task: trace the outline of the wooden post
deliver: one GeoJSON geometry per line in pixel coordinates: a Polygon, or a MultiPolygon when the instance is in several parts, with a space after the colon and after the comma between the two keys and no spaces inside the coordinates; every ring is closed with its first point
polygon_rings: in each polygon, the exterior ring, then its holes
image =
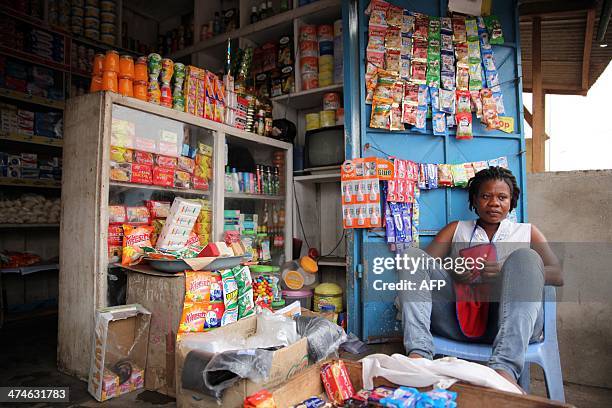
{"type": "Polygon", "coordinates": [[[543,89],[542,78],[541,43],[541,18],[537,16],[532,19],[532,88],[533,98],[532,143],[532,160],[533,172],[545,172],[545,94],[543,89]]]}
{"type": "Polygon", "coordinates": [[[589,89],[589,79],[590,59],[593,39],[595,22],[595,8],[588,9],[587,16],[585,34],[583,55],[582,68],[582,76],[581,80],[582,90],[585,92],[589,89]]]}

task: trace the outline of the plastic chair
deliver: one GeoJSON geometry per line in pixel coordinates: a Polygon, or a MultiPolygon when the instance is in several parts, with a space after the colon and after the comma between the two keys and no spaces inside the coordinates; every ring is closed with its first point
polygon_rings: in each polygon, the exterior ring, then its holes
{"type": "MultiPolygon", "coordinates": [[[[525,391],[529,393],[530,379],[530,363],[538,364],[543,369],[544,373],[548,397],[552,400],[565,402],[564,390],[557,337],[556,318],[556,289],[547,285],[544,289],[544,323],[542,341],[529,344],[525,357],[525,364],[518,382],[525,391]]],[[[474,361],[488,361],[492,353],[492,346],[488,344],[468,343],[460,342],[440,337],[434,336],[433,341],[436,354],[451,356],[474,361]]]]}

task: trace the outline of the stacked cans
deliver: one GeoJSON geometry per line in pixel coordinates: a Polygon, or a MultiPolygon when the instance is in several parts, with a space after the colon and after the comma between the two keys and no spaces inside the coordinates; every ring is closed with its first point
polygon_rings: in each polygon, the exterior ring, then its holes
{"type": "Polygon", "coordinates": [[[313,25],[302,25],[299,30],[299,61],[301,77],[301,89],[306,90],[318,88],[319,86],[318,67],[319,69],[318,61],[319,49],[318,51],[317,32],[317,27],[313,25]]]}
{"type": "Polygon", "coordinates": [[[332,25],[319,25],[317,28],[317,34],[319,53],[318,69],[319,67],[318,78],[319,86],[322,87],[333,85],[334,57],[334,29],[332,25]]]}
{"type": "Polygon", "coordinates": [[[334,66],[333,77],[333,81],[335,84],[339,84],[343,83],[343,54],[342,31],[342,20],[338,20],[334,22],[333,52],[333,60],[334,66]]]}
{"type": "Polygon", "coordinates": [[[117,20],[117,5],[115,0],[71,0],[70,15],[70,28],[72,33],[79,35],[83,35],[88,38],[101,41],[113,46],[116,42],[117,20]]]}

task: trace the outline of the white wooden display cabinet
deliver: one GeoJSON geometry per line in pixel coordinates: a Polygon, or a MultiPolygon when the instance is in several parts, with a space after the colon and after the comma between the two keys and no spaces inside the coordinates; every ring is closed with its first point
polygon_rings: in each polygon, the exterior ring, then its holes
{"type": "Polygon", "coordinates": [[[285,208],[284,247],[285,259],[291,259],[292,243],[292,144],[242,131],[235,128],[164,107],[108,92],[102,92],[69,99],[66,107],[63,163],[59,293],[58,366],[62,371],[83,378],[87,378],[90,362],[95,309],[107,306],[107,276],[109,261],[107,242],[109,218],[109,204],[121,204],[131,206],[144,205],[144,200],[153,199],[171,201],[176,196],[209,199],[212,210],[212,241],[222,240],[224,209],[242,209],[246,212],[262,209],[264,203],[274,203],[285,208]],[[155,139],[165,131],[178,133],[177,156],[182,151],[183,137],[194,149],[199,141],[213,146],[213,178],[207,192],[201,190],[170,188],[114,181],[110,181],[110,153],[113,117],[136,122],[136,134],[155,139]],[[245,146],[258,164],[271,165],[274,152],[283,151],[285,160],[284,181],[282,195],[268,196],[238,193],[224,193],[224,182],[227,146],[245,146]]]}

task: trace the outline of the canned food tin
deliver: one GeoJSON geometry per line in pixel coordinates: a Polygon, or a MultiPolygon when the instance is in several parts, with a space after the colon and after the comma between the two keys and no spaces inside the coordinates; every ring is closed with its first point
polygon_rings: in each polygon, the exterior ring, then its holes
{"type": "Polygon", "coordinates": [[[106,44],[111,45],[115,45],[116,43],[116,36],[113,34],[104,34],[100,36],[100,41],[101,41],[106,44]]]}
{"type": "Polygon", "coordinates": [[[116,12],[116,2],[112,0],[100,0],[99,5],[101,11],[104,12],[116,12]]]}
{"type": "Polygon", "coordinates": [[[322,56],[330,55],[333,56],[334,52],[334,44],[332,40],[328,41],[319,41],[318,45],[319,51],[319,55],[322,56]]]}
{"type": "Polygon", "coordinates": [[[333,41],[334,30],[333,26],[329,24],[324,24],[326,25],[319,25],[317,28],[317,33],[318,41],[333,41]]]}
{"type": "Polygon", "coordinates": [[[85,29],[84,31],[84,35],[88,38],[98,40],[99,38],[99,30],[95,29],[85,29]]]}
{"type": "Polygon", "coordinates": [[[312,130],[320,128],[320,117],[319,113],[310,113],[305,115],[306,125],[306,130],[312,130]]]}
{"type": "Polygon", "coordinates": [[[318,57],[318,43],[315,41],[303,41],[299,43],[299,56],[302,57],[318,57]]]}
{"type": "Polygon", "coordinates": [[[314,25],[302,25],[299,30],[299,41],[317,41],[317,27],[314,25]]]}
{"type": "Polygon", "coordinates": [[[116,14],[113,12],[103,12],[101,13],[100,14],[100,19],[101,23],[110,23],[114,24],[116,21],[116,14]]]}
{"type": "Polygon", "coordinates": [[[340,96],[338,93],[334,92],[330,92],[323,95],[323,110],[336,110],[340,108],[340,96]]]}
{"type": "Polygon", "coordinates": [[[319,112],[319,117],[320,117],[319,121],[320,127],[326,127],[335,126],[336,122],[335,111],[333,110],[325,110],[319,112]]]}
{"type": "Polygon", "coordinates": [[[100,33],[103,34],[113,34],[115,33],[116,25],[112,23],[104,23],[100,24],[100,33]]]}
{"type": "Polygon", "coordinates": [[[85,17],[84,20],[84,26],[86,30],[89,29],[93,29],[98,30],[100,25],[100,22],[98,17],[85,17]]]}
{"type": "Polygon", "coordinates": [[[336,125],[344,125],[344,109],[342,108],[338,108],[336,111],[336,125]]]}
{"type": "Polygon", "coordinates": [[[316,74],[318,70],[318,58],[316,57],[302,57],[304,58],[300,58],[300,69],[301,73],[312,73],[316,74]]]}
{"type": "Polygon", "coordinates": [[[301,76],[301,86],[302,90],[306,90],[315,89],[319,87],[319,80],[318,75],[315,71],[315,73],[303,73],[301,76]]]}
{"type": "Polygon", "coordinates": [[[96,6],[88,6],[84,8],[85,12],[85,16],[88,17],[99,17],[100,9],[96,6]]]}

